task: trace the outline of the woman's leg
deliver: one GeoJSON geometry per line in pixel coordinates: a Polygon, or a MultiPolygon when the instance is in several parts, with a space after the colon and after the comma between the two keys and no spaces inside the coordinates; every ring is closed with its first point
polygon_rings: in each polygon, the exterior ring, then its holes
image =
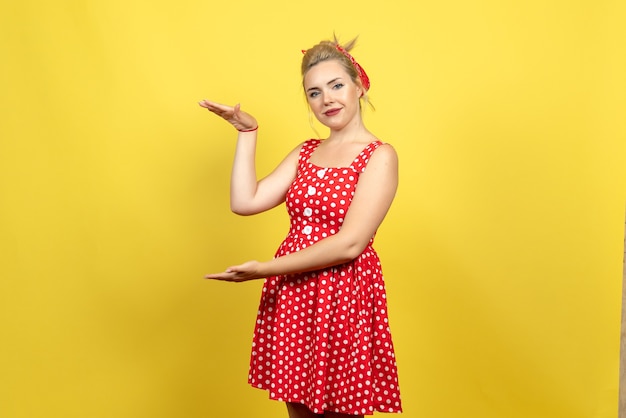
{"type": "Polygon", "coordinates": [[[286,403],[289,415],[289,418],[364,418],[364,415],[353,415],[345,414],[334,412],[327,411],[323,414],[318,414],[314,413],[302,404],[296,403],[290,403],[288,402],[286,403]]]}
{"type": "Polygon", "coordinates": [[[323,417],[326,418],[364,418],[364,416],[362,415],[351,415],[333,412],[328,412],[328,411],[324,413],[323,417]]]}
{"type": "Polygon", "coordinates": [[[288,410],[289,418],[324,418],[324,415],[320,414],[315,414],[304,405],[303,404],[287,402],[286,405],[288,410]]]}

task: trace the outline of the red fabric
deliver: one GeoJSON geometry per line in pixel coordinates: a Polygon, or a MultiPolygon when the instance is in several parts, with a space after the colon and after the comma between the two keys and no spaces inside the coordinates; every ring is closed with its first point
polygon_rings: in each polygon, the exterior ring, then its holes
{"type": "Polygon", "coordinates": [[[339,51],[350,60],[356,69],[363,86],[367,92],[370,87],[370,81],[365,71],[349,52],[339,45],[336,45],[337,50],[339,51]]]}
{"type": "MultiPolygon", "coordinates": [[[[375,411],[401,412],[401,405],[395,357],[388,321],[385,288],[379,259],[373,247],[373,238],[360,256],[348,263],[308,273],[270,277],[264,283],[253,340],[249,379],[251,385],[268,390],[270,398],[288,402],[302,403],[315,413],[330,411],[356,415],[371,414],[375,411]]],[[[289,233],[277,251],[276,258],[300,250],[337,232],[349,207],[361,172],[365,170],[369,157],[382,142],[376,141],[368,145],[349,167],[333,168],[318,167],[309,162],[310,155],[319,144],[320,140],[308,140],[300,152],[297,177],[286,195],[286,206],[291,219],[289,233]]]]}

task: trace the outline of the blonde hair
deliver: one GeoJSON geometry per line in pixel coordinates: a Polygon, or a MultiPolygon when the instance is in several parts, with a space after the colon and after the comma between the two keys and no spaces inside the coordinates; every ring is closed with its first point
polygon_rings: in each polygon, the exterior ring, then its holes
{"type": "Polygon", "coordinates": [[[348,57],[337,48],[340,47],[349,52],[353,49],[356,44],[358,37],[355,38],[343,45],[339,41],[335,34],[332,41],[326,40],[319,43],[306,51],[302,59],[301,68],[301,74],[304,82],[304,78],[307,72],[313,67],[321,62],[332,60],[338,61],[342,66],[355,84],[359,85],[364,91],[362,98],[367,103],[374,109],[367,96],[367,92],[360,79],[358,71],[356,67],[348,57]]]}

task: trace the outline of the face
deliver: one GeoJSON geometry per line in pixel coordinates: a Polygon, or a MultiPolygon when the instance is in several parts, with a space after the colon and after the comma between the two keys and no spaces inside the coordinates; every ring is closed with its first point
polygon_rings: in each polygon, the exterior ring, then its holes
{"type": "Polygon", "coordinates": [[[359,100],[363,91],[361,87],[353,82],[349,75],[337,60],[322,61],[314,66],[304,76],[304,88],[310,108],[321,123],[334,130],[339,130],[360,118],[360,107],[359,100]]]}

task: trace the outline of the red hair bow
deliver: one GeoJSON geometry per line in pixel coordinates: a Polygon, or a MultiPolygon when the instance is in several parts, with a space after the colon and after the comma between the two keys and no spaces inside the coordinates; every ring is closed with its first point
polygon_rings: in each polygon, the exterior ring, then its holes
{"type": "MultiPolygon", "coordinates": [[[[337,44],[336,49],[340,52],[346,57],[348,58],[355,68],[358,74],[360,80],[365,90],[369,90],[370,86],[370,81],[368,75],[358,62],[354,58],[352,55],[341,46],[337,44]]],[[[301,50],[303,54],[306,54],[307,50],[301,50]]]]}

